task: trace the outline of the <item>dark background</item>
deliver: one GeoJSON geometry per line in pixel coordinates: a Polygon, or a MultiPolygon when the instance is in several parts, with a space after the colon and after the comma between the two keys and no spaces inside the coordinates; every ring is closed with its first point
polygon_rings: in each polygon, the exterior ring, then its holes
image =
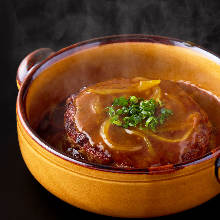
{"type": "MultiPolygon", "coordinates": [[[[27,169],[21,156],[17,140],[15,107],[17,92],[16,84],[15,80],[17,68],[22,59],[29,53],[36,49],[43,47],[48,47],[57,50],[76,42],[92,38],[106,35],[132,33],[138,33],[169,36],[196,43],[220,55],[220,1],[186,0],[169,0],[165,1],[159,0],[138,0],[134,1],[130,0],[84,0],[80,1],[68,0],[16,0],[12,1],[0,0],[1,55],[1,139],[1,180],[0,213],[1,219],[31,219],[52,220],[69,218],[73,219],[85,217],[96,217],[98,220],[105,217],[93,214],[73,207],[63,202],[56,198],[48,192],[35,180],[27,169]]],[[[186,218],[193,216],[202,217],[208,213],[213,217],[219,215],[218,206],[220,203],[220,194],[208,202],[196,208],[174,215],[167,217],[162,217],[162,219],[174,219],[182,217],[186,218]]]]}

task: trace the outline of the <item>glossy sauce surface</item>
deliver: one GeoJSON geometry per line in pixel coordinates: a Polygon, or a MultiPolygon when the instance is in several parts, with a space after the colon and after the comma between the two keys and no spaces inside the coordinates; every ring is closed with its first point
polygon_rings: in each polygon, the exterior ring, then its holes
{"type": "MultiPolygon", "coordinates": [[[[215,98],[209,93],[189,84],[183,82],[179,83],[180,87],[169,81],[163,81],[158,85],[146,91],[123,91],[116,94],[98,94],[90,91],[93,89],[109,89],[109,84],[104,82],[85,89],[78,94],[74,104],[77,108],[74,118],[75,125],[78,131],[83,133],[88,137],[91,147],[95,145],[102,149],[109,151],[114,160],[119,164],[124,164],[129,166],[131,160],[134,167],[140,167],[164,165],[171,163],[179,163],[183,161],[182,155],[185,150],[186,154],[189,143],[195,142],[195,134],[203,130],[202,126],[195,126],[198,121],[202,118],[202,123],[209,127],[211,125],[205,120],[208,120],[206,114],[202,109],[206,111],[213,128],[210,137],[208,146],[204,148],[202,154],[204,154],[219,144],[219,129],[216,117],[211,114],[210,107],[220,109],[219,100],[215,98]],[[132,95],[146,99],[161,97],[160,98],[166,106],[174,112],[173,116],[162,125],[158,127],[156,132],[145,130],[140,130],[136,128],[126,129],[109,124],[108,127],[108,139],[112,143],[117,143],[112,145],[103,137],[103,126],[105,126],[109,118],[105,108],[111,105],[114,98],[122,96],[128,97],[132,95]],[[195,102],[188,96],[190,95],[196,102],[195,102]],[[183,91],[184,89],[188,94],[183,91]]],[[[86,159],[86,157],[73,148],[67,139],[63,124],[63,120],[65,109],[65,101],[58,106],[54,106],[52,109],[41,122],[38,129],[38,133],[43,139],[54,147],[74,158],[86,159]]],[[[122,83],[125,89],[144,79],[134,78],[130,79],[113,80],[111,88],[119,88],[123,90],[121,87],[122,83]]]]}

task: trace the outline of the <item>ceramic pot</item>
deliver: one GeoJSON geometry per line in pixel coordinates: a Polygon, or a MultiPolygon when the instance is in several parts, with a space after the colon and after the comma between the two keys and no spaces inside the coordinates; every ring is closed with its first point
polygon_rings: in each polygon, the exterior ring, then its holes
{"type": "Polygon", "coordinates": [[[19,67],[17,75],[17,82],[19,90],[17,101],[17,127],[19,143],[22,155],[27,167],[40,184],[57,197],[72,205],[88,211],[105,215],[121,217],[152,217],[166,215],[183,211],[199,205],[205,202],[220,193],[220,184],[219,180],[220,174],[220,147],[216,148],[202,158],[190,163],[170,165],[152,169],[132,170],[126,170],[113,168],[90,163],[80,160],[75,160],[46,143],[36,132],[36,127],[50,108],[63,100],[69,95],[88,85],[116,77],[125,77],[142,76],[153,79],[162,79],[183,80],[191,82],[214,93],[216,96],[220,97],[220,58],[214,54],[192,44],[179,40],[156,36],[134,35],[120,35],[100,38],[87,41],[72,45],[57,52],[47,48],[37,50],[30,54],[24,59],[19,67]]]}

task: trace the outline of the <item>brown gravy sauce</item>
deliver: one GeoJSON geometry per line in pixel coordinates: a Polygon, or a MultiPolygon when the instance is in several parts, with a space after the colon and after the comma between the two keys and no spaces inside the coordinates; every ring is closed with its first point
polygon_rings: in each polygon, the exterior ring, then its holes
{"type": "MultiPolygon", "coordinates": [[[[74,159],[81,159],[86,160],[78,151],[71,147],[69,147],[66,136],[64,128],[64,120],[65,104],[65,100],[58,105],[51,107],[51,111],[47,113],[43,120],[40,123],[37,130],[38,135],[57,150],[66,154],[70,157],[74,159]]],[[[215,146],[209,146],[210,152],[214,148],[220,145],[220,99],[214,95],[212,93],[198,87],[187,82],[180,81],[178,82],[179,86],[189,94],[200,106],[207,114],[211,123],[212,123],[214,131],[216,138],[216,142],[215,146]]]]}

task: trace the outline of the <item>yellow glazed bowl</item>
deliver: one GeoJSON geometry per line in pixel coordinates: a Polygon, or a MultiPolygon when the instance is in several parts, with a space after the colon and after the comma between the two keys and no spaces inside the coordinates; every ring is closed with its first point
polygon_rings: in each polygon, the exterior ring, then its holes
{"type": "MultiPolygon", "coordinates": [[[[59,198],[68,203],[88,211],[111,216],[124,217],[152,217],[166,215],[189,209],[205,202],[220,193],[220,184],[219,180],[220,174],[220,147],[216,148],[202,158],[190,163],[165,166],[155,169],[133,170],[122,170],[75,160],[60,152],[48,144],[38,136],[35,130],[41,120],[51,107],[57,104],[72,93],[77,91],[84,86],[116,77],[124,77],[143,76],[153,79],[161,79],[184,80],[196,84],[220,97],[220,58],[213,54],[194,45],[178,40],[156,36],[134,35],[121,35],[119,36],[110,36],[74,44],[55,53],[50,49],[45,48],[35,51],[27,56],[20,64],[17,75],[17,82],[19,90],[17,101],[17,126],[19,143],[22,155],[27,166],[32,174],[46,189],[59,198]]],[[[220,126],[220,119],[216,123],[216,127],[220,126]]],[[[216,114],[220,113],[220,109],[216,109],[216,114]]]]}

